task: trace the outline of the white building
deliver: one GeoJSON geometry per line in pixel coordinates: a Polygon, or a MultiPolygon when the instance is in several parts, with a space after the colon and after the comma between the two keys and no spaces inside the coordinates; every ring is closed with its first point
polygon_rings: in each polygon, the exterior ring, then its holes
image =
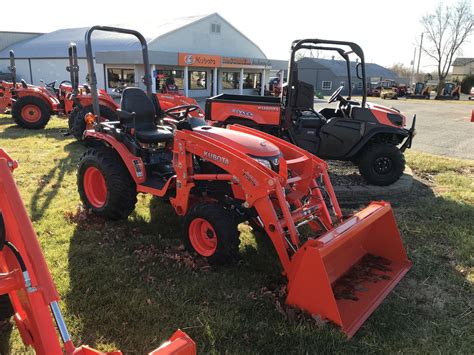
{"type": "MultiPolygon", "coordinates": [[[[204,97],[222,93],[263,94],[262,84],[268,81],[270,62],[258,46],[218,14],[214,13],[209,15],[188,17],[166,21],[158,20],[154,24],[146,26],[137,24],[120,26],[136,29],[144,35],[148,43],[151,68],[154,76],[154,91],[159,90],[166,77],[173,75],[178,86],[189,97],[204,97]]],[[[68,63],[67,55],[69,42],[77,43],[80,71],[80,81],[85,82],[87,67],[85,57],[84,36],[87,28],[61,29],[60,30],[23,40],[0,49],[0,71],[7,71],[9,50],[14,50],[16,59],[17,75],[32,84],[39,85],[41,79],[47,82],[67,80],[70,74],[65,70],[68,63]]],[[[95,51],[98,86],[111,92],[117,85],[142,86],[143,68],[139,43],[134,37],[115,33],[95,32],[92,38],[93,51],[95,51]]]]}

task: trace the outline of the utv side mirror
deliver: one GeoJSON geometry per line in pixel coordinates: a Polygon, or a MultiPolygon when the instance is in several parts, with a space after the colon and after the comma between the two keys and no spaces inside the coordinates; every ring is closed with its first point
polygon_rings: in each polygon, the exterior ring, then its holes
{"type": "Polygon", "coordinates": [[[357,63],[356,68],[356,74],[359,79],[363,79],[362,78],[360,71],[361,63],[359,63],[361,62],[357,63]]]}

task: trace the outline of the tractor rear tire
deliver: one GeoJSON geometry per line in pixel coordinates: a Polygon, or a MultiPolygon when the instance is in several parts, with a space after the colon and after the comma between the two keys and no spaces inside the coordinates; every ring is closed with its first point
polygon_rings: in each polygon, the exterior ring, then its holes
{"type": "Polygon", "coordinates": [[[203,203],[198,203],[189,210],[184,219],[184,224],[183,239],[184,245],[188,251],[197,253],[199,255],[207,258],[208,262],[213,265],[221,265],[228,264],[238,259],[239,253],[240,238],[240,233],[237,228],[239,223],[234,213],[229,209],[225,208],[222,204],[216,203],[205,202],[203,203]]]}
{"type": "Polygon", "coordinates": [[[402,175],[405,168],[405,159],[403,153],[394,145],[390,143],[371,143],[360,153],[359,168],[360,173],[368,183],[375,185],[384,186],[389,185],[397,181],[402,175]]]}
{"type": "Polygon", "coordinates": [[[41,99],[37,97],[33,96],[25,96],[20,98],[13,104],[12,111],[12,116],[16,124],[24,128],[29,129],[41,129],[45,127],[49,121],[51,114],[49,106],[41,99]]]}
{"type": "Polygon", "coordinates": [[[111,148],[99,146],[87,150],[82,156],[79,163],[77,181],[80,198],[86,208],[103,217],[114,220],[125,219],[131,214],[135,207],[137,201],[137,197],[136,185],[124,163],[116,151],[111,148]]]}
{"type": "MultiPolygon", "coordinates": [[[[86,129],[86,123],[84,119],[85,115],[93,110],[91,105],[83,107],[82,109],[77,107],[70,113],[68,124],[70,133],[79,141],[83,141],[83,134],[86,129]]],[[[100,105],[101,120],[106,121],[114,121],[118,120],[116,113],[110,108],[104,105],[100,105]]]]}
{"type": "MultiPolygon", "coordinates": [[[[78,114],[80,110],[80,108],[76,106],[73,109],[70,113],[68,117],[68,123],[69,133],[79,140],[79,139],[74,131],[74,124],[78,114]]],[[[81,138],[82,140],[82,136],[81,134],[81,138]]]]}

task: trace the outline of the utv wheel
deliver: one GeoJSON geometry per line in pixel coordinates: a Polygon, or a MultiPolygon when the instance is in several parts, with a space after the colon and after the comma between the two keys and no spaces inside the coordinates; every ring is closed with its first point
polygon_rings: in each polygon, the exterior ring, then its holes
{"type": "Polygon", "coordinates": [[[183,239],[186,249],[207,258],[209,263],[217,265],[222,264],[227,264],[237,259],[239,254],[240,234],[237,227],[238,223],[233,213],[220,204],[216,203],[201,203],[194,206],[185,216],[183,239]]]}
{"type": "Polygon", "coordinates": [[[360,156],[359,167],[360,174],[371,184],[382,186],[389,185],[397,181],[401,176],[405,168],[405,159],[403,154],[395,145],[388,143],[373,143],[366,147],[360,156]]]}
{"type": "Polygon", "coordinates": [[[12,108],[12,116],[15,122],[20,126],[27,129],[41,129],[45,127],[49,121],[51,115],[49,106],[41,99],[37,97],[31,96],[26,96],[18,99],[14,104],[12,108]]]}
{"type": "MultiPolygon", "coordinates": [[[[83,139],[83,134],[86,129],[86,123],[84,118],[87,113],[92,112],[92,106],[86,106],[81,109],[77,107],[71,112],[68,123],[70,132],[77,140],[82,141],[83,139]]],[[[118,120],[116,113],[108,107],[103,105],[100,105],[101,120],[106,121],[114,121],[118,120]]]]}
{"type": "Polygon", "coordinates": [[[91,148],[84,153],[80,160],[78,170],[78,190],[84,206],[99,215],[106,218],[115,220],[127,218],[134,209],[137,201],[136,196],[136,185],[119,155],[113,149],[106,147],[91,148]]]}

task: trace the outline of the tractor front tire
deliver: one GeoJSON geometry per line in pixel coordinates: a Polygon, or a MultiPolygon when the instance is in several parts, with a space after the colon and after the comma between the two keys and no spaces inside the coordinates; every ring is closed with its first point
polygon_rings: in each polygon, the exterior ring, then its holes
{"type": "MultiPolygon", "coordinates": [[[[86,123],[84,119],[86,114],[93,111],[93,109],[91,105],[80,108],[76,107],[70,114],[68,123],[70,133],[79,141],[83,141],[83,134],[86,129],[86,123]]],[[[108,106],[100,105],[100,115],[101,121],[114,121],[118,120],[116,113],[110,108],[108,106]]]]}
{"type": "Polygon", "coordinates": [[[77,181],[80,198],[86,208],[91,210],[98,215],[112,220],[125,219],[131,214],[135,207],[137,200],[136,185],[124,163],[116,151],[111,148],[99,146],[87,150],[82,156],[79,163],[77,181]]]}
{"type": "Polygon", "coordinates": [[[222,205],[218,203],[213,203],[206,202],[202,203],[198,203],[189,210],[184,219],[183,243],[188,251],[197,253],[199,255],[207,258],[208,262],[213,265],[219,265],[228,264],[238,259],[239,254],[240,236],[238,229],[238,220],[233,212],[222,205]]]}
{"type": "Polygon", "coordinates": [[[12,116],[16,124],[24,128],[29,129],[41,129],[45,127],[49,121],[51,115],[49,106],[41,99],[37,97],[33,96],[25,96],[20,98],[13,104],[12,111],[12,116]]]}
{"type": "Polygon", "coordinates": [[[405,159],[403,154],[395,145],[388,143],[371,143],[361,152],[359,163],[359,172],[369,184],[384,186],[389,185],[397,181],[402,175],[405,168],[405,159]]]}

